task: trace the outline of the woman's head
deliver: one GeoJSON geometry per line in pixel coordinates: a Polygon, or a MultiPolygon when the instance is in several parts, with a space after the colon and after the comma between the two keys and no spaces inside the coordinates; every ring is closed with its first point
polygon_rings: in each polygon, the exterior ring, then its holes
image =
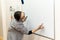
{"type": "Polygon", "coordinates": [[[25,17],[25,16],[24,12],[20,11],[16,11],[14,14],[14,18],[18,21],[24,19],[25,17]]]}

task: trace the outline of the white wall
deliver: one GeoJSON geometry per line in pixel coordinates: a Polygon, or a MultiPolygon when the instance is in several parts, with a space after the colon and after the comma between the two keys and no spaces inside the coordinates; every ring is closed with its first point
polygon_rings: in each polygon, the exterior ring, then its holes
{"type": "Polygon", "coordinates": [[[55,0],[55,40],[60,40],[60,0],[55,0]]]}
{"type": "Polygon", "coordinates": [[[7,10],[6,7],[6,0],[0,0],[1,6],[1,12],[2,20],[1,18],[2,22],[1,20],[2,24],[1,24],[3,28],[3,40],[7,40],[7,25],[6,20],[7,22],[6,17],[7,10]]]}

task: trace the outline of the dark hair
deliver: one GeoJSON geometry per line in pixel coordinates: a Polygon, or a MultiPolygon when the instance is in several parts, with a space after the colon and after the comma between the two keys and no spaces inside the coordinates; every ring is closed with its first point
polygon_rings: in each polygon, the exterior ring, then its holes
{"type": "Polygon", "coordinates": [[[16,11],[14,14],[14,17],[18,22],[21,18],[21,14],[22,12],[20,11],[16,11]]]}

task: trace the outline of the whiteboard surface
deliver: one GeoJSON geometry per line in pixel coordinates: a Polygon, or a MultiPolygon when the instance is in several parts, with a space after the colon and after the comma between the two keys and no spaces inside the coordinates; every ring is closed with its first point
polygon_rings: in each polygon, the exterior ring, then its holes
{"type": "Polygon", "coordinates": [[[33,27],[31,28],[34,28],[38,26],[42,23],[44,24],[44,29],[37,32],[36,33],[47,36],[47,37],[54,38],[54,7],[53,3],[54,5],[53,0],[24,0],[25,2],[24,6],[23,4],[23,8],[25,12],[25,13],[28,17],[28,19],[30,23],[27,24],[33,27]]]}
{"type": "MultiPolygon", "coordinates": [[[[44,25],[44,29],[42,30],[40,30],[37,32],[36,33],[47,36],[48,37],[54,38],[54,7],[53,3],[54,5],[53,0],[24,0],[24,5],[22,5],[22,7],[25,13],[28,17],[27,21],[25,22],[25,26],[28,26],[28,29],[32,29],[36,27],[38,27],[42,22],[44,25]]],[[[17,10],[21,10],[21,4],[20,6],[21,1],[19,0],[10,0],[9,2],[10,6],[12,6],[17,12],[17,10]]]]}

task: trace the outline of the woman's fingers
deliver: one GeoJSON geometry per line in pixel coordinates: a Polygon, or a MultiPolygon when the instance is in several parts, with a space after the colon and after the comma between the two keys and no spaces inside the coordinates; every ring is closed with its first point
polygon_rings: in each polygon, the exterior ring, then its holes
{"type": "Polygon", "coordinates": [[[43,23],[39,26],[39,29],[43,29],[44,28],[43,23]]]}
{"type": "Polygon", "coordinates": [[[44,26],[41,26],[40,29],[44,29],[44,26]]]}

